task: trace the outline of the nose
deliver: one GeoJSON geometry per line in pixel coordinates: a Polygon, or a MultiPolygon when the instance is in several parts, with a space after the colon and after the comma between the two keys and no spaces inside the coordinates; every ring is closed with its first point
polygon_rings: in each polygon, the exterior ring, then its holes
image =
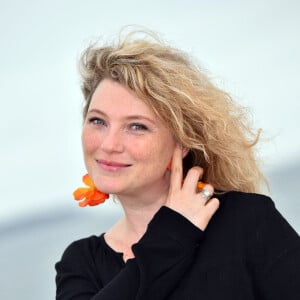
{"type": "Polygon", "coordinates": [[[124,148],[123,142],[122,139],[122,133],[114,129],[108,129],[102,137],[102,139],[100,147],[103,151],[108,153],[117,152],[122,152],[124,148]]]}

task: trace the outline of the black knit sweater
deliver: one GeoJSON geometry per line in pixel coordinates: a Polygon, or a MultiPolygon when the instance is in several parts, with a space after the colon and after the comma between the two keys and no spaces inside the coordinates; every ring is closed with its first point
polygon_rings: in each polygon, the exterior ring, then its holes
{"type": "Polygon", "coordinates": [[[139,242],[133,246],[135,258],[123,263],[122,254],[116,252],[106,244],[103,236],[92,236],[72,243],[65,251],[60,262],[56,264],[57,275],[56,279],[58,300],[127,300],[131,299],[154,300],[168,299],[173,300],[216,300],[247,300],[254,299],[277,300],[300,300],[300,240],[297,234],[275,208],[271,199],[262,195],[231,192],[220,196],[220,207],[210,222],[204,233],[181,215],[166,207],[162,207],[156,214],[150,223],[146,232],[139,242]]]}

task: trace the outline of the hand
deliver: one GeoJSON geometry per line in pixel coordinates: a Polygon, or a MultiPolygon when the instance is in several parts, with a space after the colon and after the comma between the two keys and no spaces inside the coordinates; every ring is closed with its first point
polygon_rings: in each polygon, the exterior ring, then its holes
{"type": "Polygon", "coordinates": [[[172,162],[169,193],[165,205],[170,208],[181,214],[196,226],[202,230],[205,230],[210,220],[218,208],[219,206],[219,200],[216,198],[209,198],[213,195],[214,189],[210,184],[206,184],[202,191],[198,192],[197,187],[197,183],[203,174],[203,169],[199,167],[194,167],[189,170],[182,184],[183,177],[182,164],[182,149],[177,145],[174,151],[172,162]]]}

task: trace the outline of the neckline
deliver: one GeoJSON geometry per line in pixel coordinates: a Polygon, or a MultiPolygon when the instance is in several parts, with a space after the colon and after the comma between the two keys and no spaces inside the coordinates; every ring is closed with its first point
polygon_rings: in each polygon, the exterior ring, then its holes
{"type": "Polygon", "coordinates": [[[105,233],[102,233],[99,238],[100,238],[101,241],[104,247],[111,253],[115,256],[122,261],[123,264],[125,264],[125,261],[123,259],[123,252],[119,252],[115,250],[106,242],[105,237],[104,238],[105,233]]]}

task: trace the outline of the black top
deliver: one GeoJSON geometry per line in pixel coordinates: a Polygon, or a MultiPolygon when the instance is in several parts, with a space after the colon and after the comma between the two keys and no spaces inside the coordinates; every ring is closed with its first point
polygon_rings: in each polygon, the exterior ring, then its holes
{"type": "Polygon", "coordinates": [[[204,233],[181,215],[166,207],[162,207],[156,214],[150,223],[146,232],[139,242],[132,247],[136,258],[128,260],[126,264],[122,261],[122,254],[116,252],[107,245],[103,237],[92,236],[72,243],[65,251],[60,262],[56,264],[57,300],[115,300],[119,299],[158,300],[166,299],[175,300],[216,300],[247,300],[254,299],[277,300],[300,300],[300,240],[298,235],[276,209],[271,199],[263,195],[231,192],[220,196],[220,207],[213,217],[204,233]]]}

